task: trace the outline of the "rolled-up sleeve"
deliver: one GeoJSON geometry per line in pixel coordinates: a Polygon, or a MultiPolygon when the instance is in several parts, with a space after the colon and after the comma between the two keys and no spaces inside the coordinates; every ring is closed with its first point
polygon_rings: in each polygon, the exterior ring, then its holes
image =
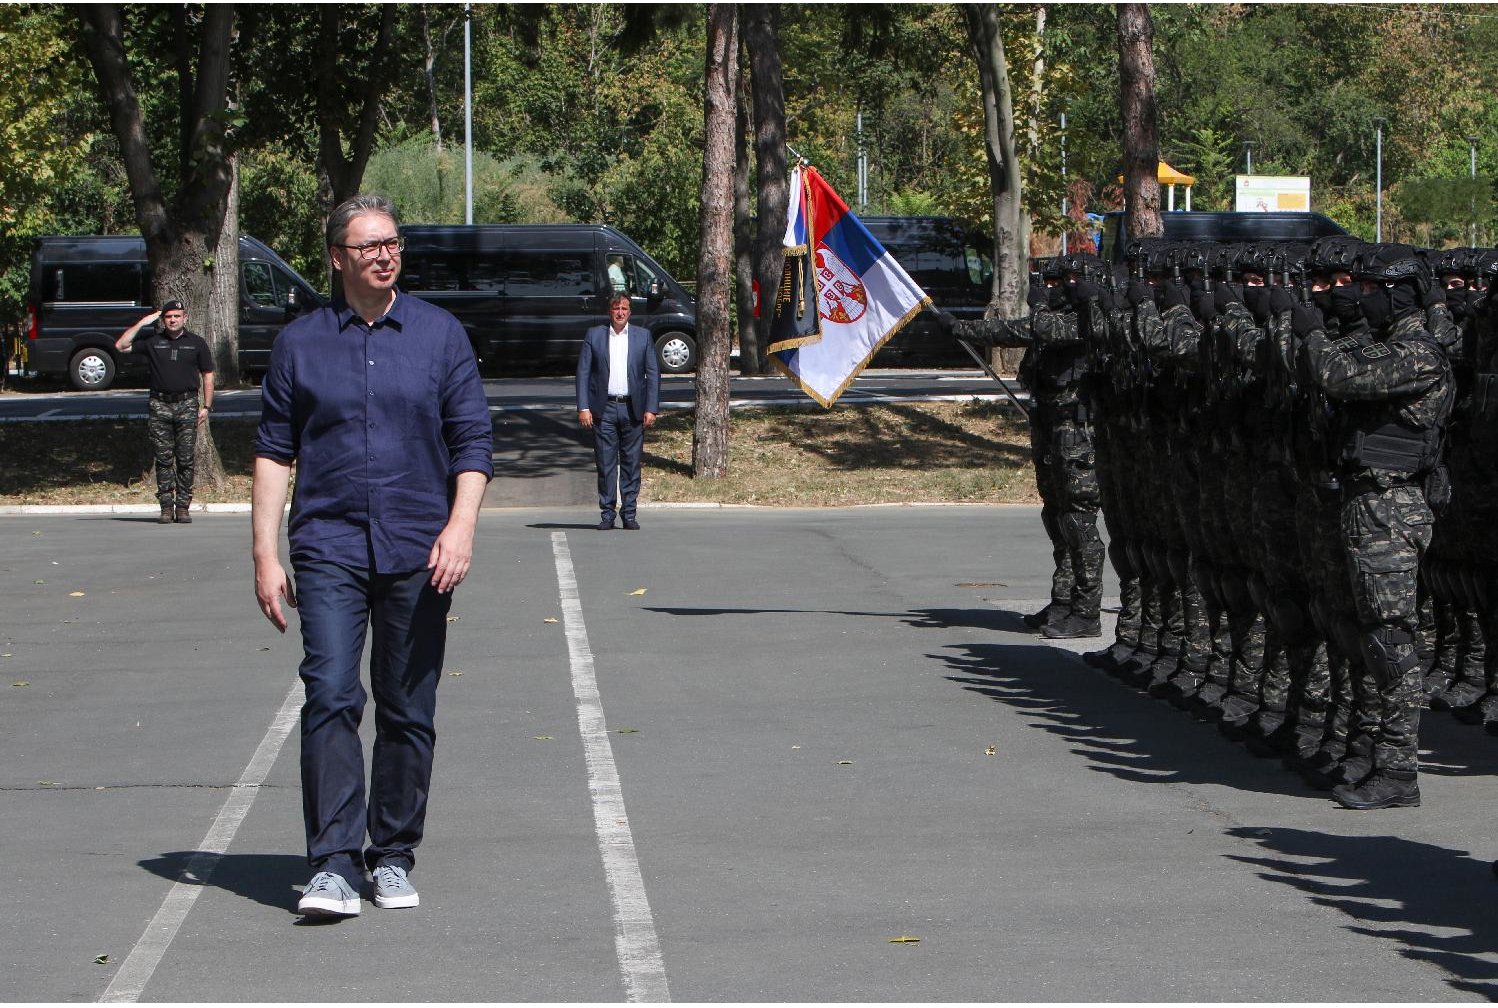
{"type": "Polygon", "coordinates": [[[293,357],[283,333],[273,346],[270,366],[262,382],[262,412],[254,443],[254,455],[289,464],[294,461],[299,452],[299,427],[294,421],[294,404],[293,357]]]}

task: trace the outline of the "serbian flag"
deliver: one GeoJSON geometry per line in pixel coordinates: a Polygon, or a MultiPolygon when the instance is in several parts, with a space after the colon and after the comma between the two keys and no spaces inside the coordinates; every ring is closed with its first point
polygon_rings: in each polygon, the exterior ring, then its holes
{"type": "Polygon", "coordinates": [[[927,295],[870,233],[814,168],[798,167],[793,171],[785,237],[786,260],[768,348],[771,362],[821,405],[830,408],[868,363],[877,350],[931,302],[927,295]]]}

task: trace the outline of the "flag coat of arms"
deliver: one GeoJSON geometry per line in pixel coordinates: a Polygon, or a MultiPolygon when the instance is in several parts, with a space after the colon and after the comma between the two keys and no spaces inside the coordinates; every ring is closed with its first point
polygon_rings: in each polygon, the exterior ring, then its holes
{"type": "Polygon", "coordinates": [[[768,349],[771,363],[824,407],[830,407],[870,361],[875,352],[932,301],[812,167],[798,167],[793,171],[784,244],[786,257],[768,349]]]}

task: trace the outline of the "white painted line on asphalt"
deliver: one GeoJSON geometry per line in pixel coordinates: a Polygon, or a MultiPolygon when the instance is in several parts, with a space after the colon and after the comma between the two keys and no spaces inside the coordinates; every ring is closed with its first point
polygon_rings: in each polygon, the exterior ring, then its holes
{"type": "Polygon", "coordinates": [[[568,545],[563,531],[552,531],[552,542],[566,639],[600,854],[614,911],[616,950],[628,1002],[669,1002],[670,996],[659,942],[626,813],[621,786],[608,733],[568,545]]]}
{"type": "Polygon", "coordinates": [[[100,1003],[132,1003],[138,1000],[196,900],[207,884],[246,816],[290,732],[297,722],[303,698],[303,688],[299,679],[288,692],[280,708],[256,750],[197,849],[179,874],[167,896],[100,999],[100,1003]]]}

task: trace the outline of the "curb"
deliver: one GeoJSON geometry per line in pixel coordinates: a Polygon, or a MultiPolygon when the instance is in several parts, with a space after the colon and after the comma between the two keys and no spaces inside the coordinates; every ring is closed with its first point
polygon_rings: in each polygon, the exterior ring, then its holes
{"type": "MultiPolygon", "coordinates": [[[[698,510],[806,510],[823,511],[857,509],[993,507],[1022,507],[1035,505],[1018,503],[952,502],[890,502],[829,506],[739,504],[715,502],[664,502],[640,505],[641,511],[698,510]]],[[[76,516],[122,514],[156,514],[160,505],[132,504],[97,505],[0,505],[0,516],[76,516]]],[[[249,514],[252,506],[247,503],[208,503],[191,505],[190,511],[199,513],[222,514],[249,514]]],[[[484,507],[481,511],[551,511],[583,507],[587,505],[566,505],[553,507],[484,507]]]]}

